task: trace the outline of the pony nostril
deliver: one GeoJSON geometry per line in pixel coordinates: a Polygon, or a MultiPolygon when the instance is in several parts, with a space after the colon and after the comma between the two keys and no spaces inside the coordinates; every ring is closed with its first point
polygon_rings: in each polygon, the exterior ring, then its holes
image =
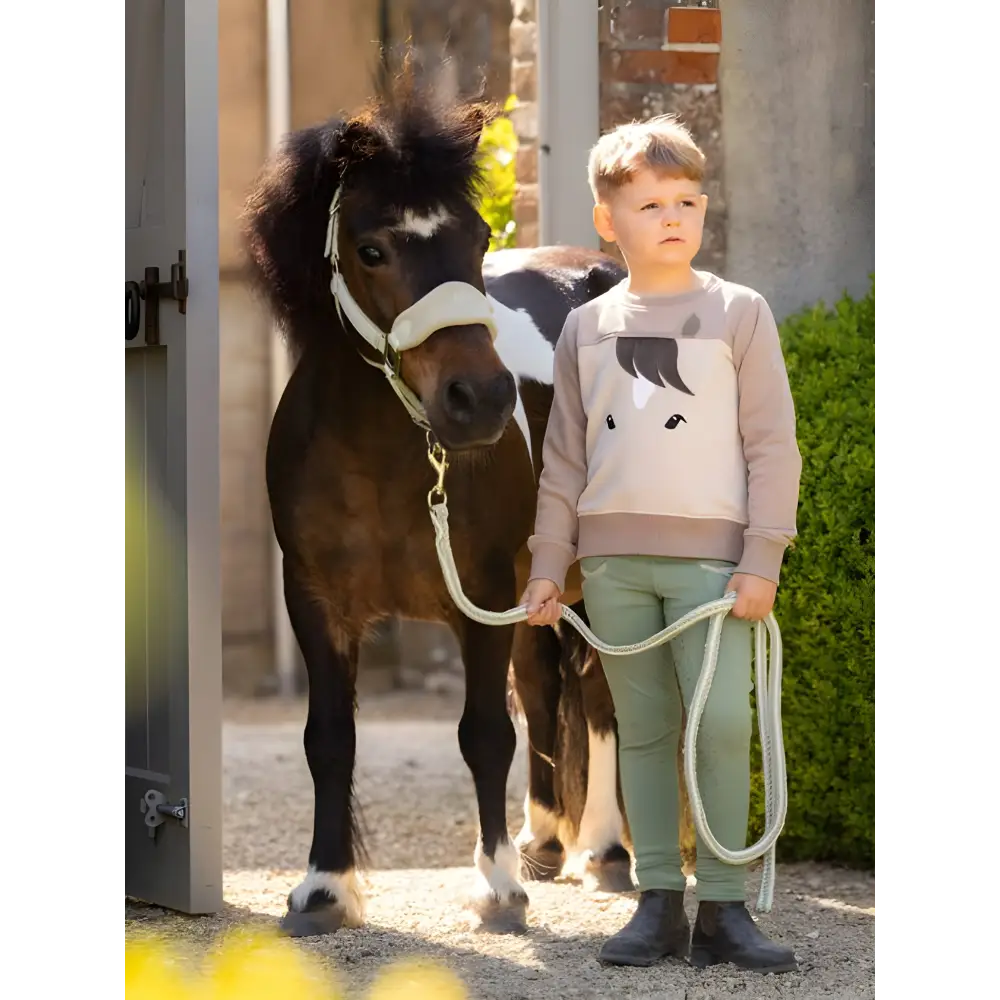
{"type": "Polygon", "coordinates": [[[452,419],[458,422],[467,423],[471,421],[474,415],[476,400],[475,394],[471,386],[466,382],[459,380],[453,380],[444,387],[443,404],[446,414],[452,419]]]}
{"type": "Polygon", "coordinates": [[[501,406],[512,405],[516,399],[516,383],[513,374],[508,371],[504,371],[493,379],[491,387],[491,395],[494,401],[501,406]]]}

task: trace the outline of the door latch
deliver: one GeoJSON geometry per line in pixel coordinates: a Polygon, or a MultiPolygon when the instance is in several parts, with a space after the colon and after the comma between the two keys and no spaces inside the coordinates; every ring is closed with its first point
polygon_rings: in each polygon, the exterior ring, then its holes
{"type": "Polygon", "coordinates": [[[147,347],[156,347],[160,342],[160,299],[173,299],[177,304],[177,311],[183,316],[187,314],[188,281],[187,276],[187,252],[178,249],[176,262],[170,265],[170,281],[160,281],[160,268],[147,266],[142,281],[122,281],[118,296],[118,334],[128,340],[132,340],[139,331],[139,299],[146,303],[145,337],[147,347]]]}
{"type": "Polygon", "coordinates": [[[188,291],[187,272],[187,253],[183,250],[177,250],[177,262],[170,265],[170,281],[160,281],[160,268],[147,266],[145,276],[139,283],[139,292],[146,304],[146,347],[155,347],[160,341],[160,299],[173,299],[177,304],[177,310],[183,317],[187,312],[187,295],[188,291]]]}
{"type": "Polygon", "coordinates": [[[189,824],[188,819],[189,811],[187,798],[180,798],[177,803],[170,803],[162,792],[154,789],[148,789],[140,801],[140,810],[144,815],[149,837],[155,839],[156,835],[156,829],[165,822],[168,817],[180,823],[183,827],[187,828],[189,824]]]}

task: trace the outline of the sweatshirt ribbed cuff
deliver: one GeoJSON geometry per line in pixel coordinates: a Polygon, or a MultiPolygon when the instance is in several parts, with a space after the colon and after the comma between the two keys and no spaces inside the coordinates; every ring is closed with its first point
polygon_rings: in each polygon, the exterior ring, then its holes
{"type": "Polygon", "coordinates": [[[569,568],[575,560],[573,555],[564,547],[554,543],[543,542],[537,544],[532,553],[532,561],[529,577],[529,581],[536,579],[547,579],[553,581],[562,593],[565,588],[565,578],[569,568]]]}
{"type": "Polygon", "coordinates": [[[734,572],[761,577],[777,584],[786,547],[785,543],[754,535],[745,536],[742,557],[734,572]]]}

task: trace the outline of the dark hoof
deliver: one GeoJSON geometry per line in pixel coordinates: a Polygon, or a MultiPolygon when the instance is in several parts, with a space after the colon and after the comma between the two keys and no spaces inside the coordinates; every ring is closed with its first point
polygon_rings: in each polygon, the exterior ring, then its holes
{"type": "Polygon", "coordinates": [[[527,920],[528,898],[526,894],[518,894],[505,903],[493,896],[483,899],[475,899],[471,905],[480,922],[478,929],[483,932],[501,934],[524,934],[527,930],[527,920]]]}
{"type": "Polygon", "coordinates": [[[289,899],[289,908],[279,924],[281,932],[294,938],[320,936],[334,933],[344,925],[347,911],[344,905],[323,892],[312,893],[303,910],[296,910],[291,908],[291,895],[289,899]]]}
{"type": "Polygon", "coordinates": [[[283,933],[294,938],[320,936],[336,932],[344,924],[344,908],[337,905],[332,906],[307,912],[288,911],[280,922],[280,928],[283,933]]]}
{"type": "Polygon", "coordinates": [[[587,886],[593,891],[618,894],[636,891],[631,872],[631,860],[624,848],[619,846],[609,850],[601,859],[591,859],[587,864],[585,871],[587,886]]]}
{"type": "Polygon", "coordinates": [[[561,872],[565,858],[564,850],[558,840],[552,839],[537,847],[533,842],[521,848],[522,868],[524,878],[537,881],[551,881],[557,878],[561,872]]]}
{"type": "Polygon", "coordinates": [[[480,907],[477,912],[480,919],[480,931],[497,934],[524,934],[527,930],[527,903],[520,904],[512,904],[505,906],[496,905],[492,907],[484,908],[480,907]]]}

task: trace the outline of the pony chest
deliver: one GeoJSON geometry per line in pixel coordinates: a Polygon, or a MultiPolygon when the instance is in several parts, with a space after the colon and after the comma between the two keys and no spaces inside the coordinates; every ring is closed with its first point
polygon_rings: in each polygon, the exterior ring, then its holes
{"type": "Polygon", "coordinates": [[[345,473],[325,489],[304,490],[297,506],[296,533],[308,548],[354,562],[413,561],[433,550],[433,534],[424,496],[414,493],[411,503],[399,496],[399,487],[387,482],[380,482],[362,474],[345,473]]]}

